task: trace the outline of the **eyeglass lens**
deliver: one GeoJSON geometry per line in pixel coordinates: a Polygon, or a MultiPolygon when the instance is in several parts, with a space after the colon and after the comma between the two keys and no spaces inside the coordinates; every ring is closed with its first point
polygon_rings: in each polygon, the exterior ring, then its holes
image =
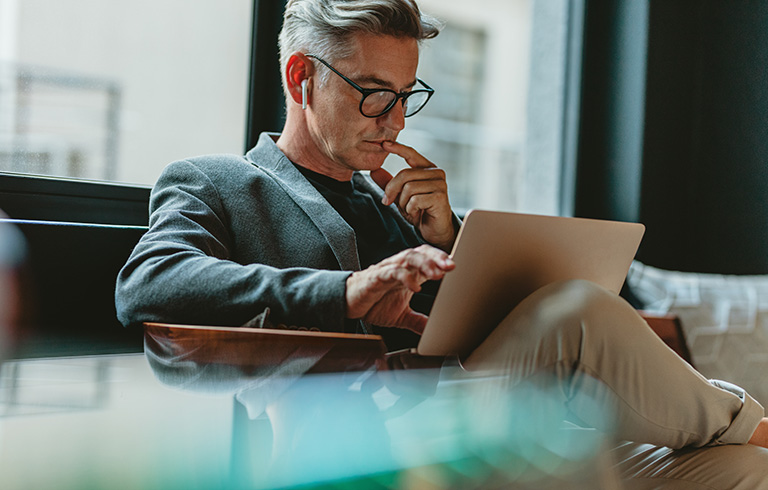
{"type": "MultiPolygon", "coordinates": [[[[364,115],[371,117],[376,117],[388,111],[395,102],[396,94],[388,91],[370,93],[363,101],[361,108],[364,115]]],[[[404,100],[404,116],[408,117],[416,113],[422,108],[429,98],[429,94],[426,92],[416,91],[407,96],[404,100]]]]}

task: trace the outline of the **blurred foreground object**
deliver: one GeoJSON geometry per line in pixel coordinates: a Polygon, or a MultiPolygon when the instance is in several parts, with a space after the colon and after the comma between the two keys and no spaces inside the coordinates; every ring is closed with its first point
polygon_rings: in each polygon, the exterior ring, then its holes
{"type": "MultiPolygon", "coordinates": [[[[25,243],[22,235],[16,227],[10,224],[0,221],[0,363],[9,354],[14,345],[21,321],[23,308],[21,291],[22,275],[22,268],[26,256],[25,243]]],[[[0,218],[5,216],[0,212],[0,218]]]]}

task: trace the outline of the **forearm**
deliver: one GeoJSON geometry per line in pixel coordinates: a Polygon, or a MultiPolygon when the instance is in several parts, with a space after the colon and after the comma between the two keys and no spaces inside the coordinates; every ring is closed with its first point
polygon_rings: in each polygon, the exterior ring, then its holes
{"type": "Polygon", "coordinates": [[[269,307],[273,322],[332,331],[344,331],[345,301],[345,282],[350,272],[317,270],[302,268],[280,269],[260,264],[241,265],[233,262],[190,252],[177,252],[172,254],[136,254],[117,277],[116,306],[119,320],[126,325],[149,321],[236,326],[241,325],[269,307]]]}
{"type": "MultiPolygon", "coordinates": [[[[220,196],[221,182],[214,184],[207,173],[191,162],[181,161],[167,166],[153,190],[150,203],[150,228],[135,249],[117,278],[116,303],[118,318],[125,324],[151,321],[238,326],[270,307],[272,322],[342,331],[344,323],[344,283],[349,273],[331,270],[334,264],[308,252],[312,259],[295,255],[297,248],[286,236],[275,236],[272,208],[258,207],[259,200],[251,199],[234,209],[230,198],[228,208],[220,196]],[[244,221],[241,211],[238,223],[233,225],[233,211],[248,209],[248,219],[244,221]],[[293,252],[286,251],[293,244],[293,252]]],[[[317,243],[305,244],[308,248],[318,247],[317,243]]]]}

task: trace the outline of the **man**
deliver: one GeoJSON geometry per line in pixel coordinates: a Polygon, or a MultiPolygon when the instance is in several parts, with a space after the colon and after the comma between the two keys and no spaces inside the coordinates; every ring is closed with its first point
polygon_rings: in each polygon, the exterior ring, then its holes
{"type": "MultiPolygon", "coordinates": [[[[444,173],[415,150],[395,141],[407,118],[422,109],[433,90],[416,76],[419,42],[438,35],[437,25],[410,0],[293,0],[288,3],[280,39],[282,72],[287,104],[286,124],[281,135],[262,134],[255,148],[244,157],[215,155],[174,162],[166,168],[152,192],[150,227],[118,277],[116,298],[119,317],[124,324],[152,321],[240,326],[255,317],[293,326],[347,332],[369,332],[372,328],[422,330],[427,318],[409,305],[425,282],[440,279],[455,266],[448,255],[459,225],[449,206],[444,173]],[[402,157],[409,166],[393,177],[380,167],[388,153],[402,157]]],[[[567,407],[585,423],[600,427],[601,420],[591,420],[589,406],[596,400],[616,414],[618,435],[624,439],[674,448],[711,446],[693,452],[630,444],[616,451],[627,473],[653,486],[677,478],[716,488],[734,488],[738,479],[750,489],[768,484],[768,451],[756,446],[768,446],[768,422],[761,406],[737,386],[707,381],[664,346],[631,307],[617,297],[587,282],[571,282],[542,288],[517,306],[464,362],[465,368],[502,370],[510,388],[543,372],[556,377],[567,407]]]]}

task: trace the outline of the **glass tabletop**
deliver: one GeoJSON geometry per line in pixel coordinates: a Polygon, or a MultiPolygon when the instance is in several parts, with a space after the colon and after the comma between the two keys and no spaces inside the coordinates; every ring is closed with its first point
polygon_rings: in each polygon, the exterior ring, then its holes
{"type": "Polygon", "coordinates": [[[609,464],[604,458],[605,435],[563,425],[564,414],[547,400],[547,393],[518,391],[509,397],[493,375],[465,376],[458,367],[393,371],[370,369],[346,372],[307,374],[301,365],[251,369],[241,363],[205,362],[150,351],[142,354],[19,360],[7,362],[0,367],[0,471],[4,488],[413,488],[459,488],[497,486],[516,488],[560,488],[565,480],[571,488],[597,488],[609,464]]]}

